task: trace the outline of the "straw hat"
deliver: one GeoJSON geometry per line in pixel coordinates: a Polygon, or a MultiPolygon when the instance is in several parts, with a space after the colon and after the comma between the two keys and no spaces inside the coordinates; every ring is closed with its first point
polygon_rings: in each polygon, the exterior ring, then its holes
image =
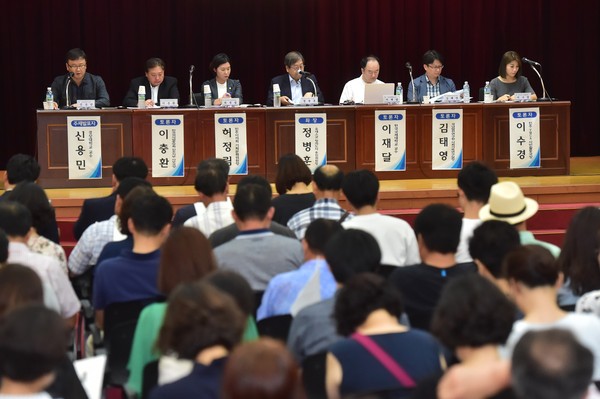
{"type": "Polygon", "coordinates": [[[600,290],[595,290],[597,291],[592,291],[585,294],[577,301],[576,308],[576,312],[581,313],[589,313],[594,315],[600,317],[600,290]]]}
{"type": "Polygon", "coordinates": [[[480,220],[501,220],[513,225],[519,224],[533,216],[537,211],[539,207],[538,203],[533,199],[524,197],[523,192],[517,184],[511,181],[500,182],[492,186],[488,203],[480,210],[479,214],[480,220]]]}

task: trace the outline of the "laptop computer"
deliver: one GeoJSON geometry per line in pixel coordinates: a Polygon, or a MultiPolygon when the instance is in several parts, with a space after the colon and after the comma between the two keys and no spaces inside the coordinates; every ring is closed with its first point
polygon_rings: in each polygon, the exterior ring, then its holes
{"type": "Polygon", "coordinates": [[[383,97],[385,95],[394,95],[395,85],[394,83],[385,83],[383,84],[369,84],[365,85],[365,89],[364,104],[384,104],[383,97]]]}

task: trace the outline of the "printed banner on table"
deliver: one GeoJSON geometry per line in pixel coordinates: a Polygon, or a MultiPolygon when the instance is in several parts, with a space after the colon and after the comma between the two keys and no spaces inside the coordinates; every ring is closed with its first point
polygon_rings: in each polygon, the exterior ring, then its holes
{"type": "Polygon", "coordinates": [[[67,117],[68,162],[69,170],[69,179],[98,179],[102,178],[101,130],[100,116],[80,116],[78,117],[67,117]]]}
{"type": "Polygon", "coordinates": [[[374,127],[375,135],[375,171],[406,171],[406,110],[401,110],[393,111],[389,110],[387,111],[375,111],[375,123],[374,127]]]}
{"type": "Polygon", "coordinates": [[[225,159],[230,164],[230,175],[248,175],[247,145],[246,113],[233,113],[221,114],[215,113],[215,157],[225,159]]]}
{"type": "Polygon", "coordinates": [[[432,170],[458,170],[462,169],[463,157],[463,116],[462,109],[432,109],[432,170]]]}
{"type": "Polygon", "coordinates": [[[295,121],[295,153],[303,160],[313,173],[317,167],[327,164],[327,143],[326,126],[327,120],[325,112],[316,114],[296,114],[295,121]]]}
{"type": "Polygon", "coordinates": [[[184,115],[152,115],[152,177],[184,177],[184,115]]]}
{"type": "Polygon", "coordinates": [[[540,116],[539,108],[511,108],[509,111],[510,147],[510,169],[525,168],[537,168],[541,167],[539,115],[540,116]]]}

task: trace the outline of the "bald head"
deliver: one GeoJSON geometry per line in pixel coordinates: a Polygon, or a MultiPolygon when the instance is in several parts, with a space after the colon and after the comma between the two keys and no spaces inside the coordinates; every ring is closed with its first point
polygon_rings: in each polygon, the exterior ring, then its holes
{"type": "Polygon", "coordinates": [[[344,175],[342,171],[338,167],[334,165],[323,165],[315,170],[313,178],[315,185],[318,190],[323,192],[328,191],[332,191],[339,192],[341,189],[342,182],[344,175]]]}

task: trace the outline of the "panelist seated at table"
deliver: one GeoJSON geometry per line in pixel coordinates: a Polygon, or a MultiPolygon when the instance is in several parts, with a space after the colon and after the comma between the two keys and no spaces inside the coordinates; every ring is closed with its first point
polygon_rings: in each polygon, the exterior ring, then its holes
{"type": "MultiPolygon", "coordinates": [[[[435,97],[445,93],[456,91],[456,86],[452,80],[441,75],[444,65],[444,60],[442,55],[435,50],[429,50],[422,56],[423,67],[426,73],[414,79],[416,97],[416,101],[422,102],[424,96],[435,97]]],[[[413,101],[413,88],[410,81],[407,85],[408,89],[407,94],[407,101],[413,101]]]]}
{"type": "MultiPolygon", "coordinates": [[[[239,104],[243,103],[242,87],[239,80],[231,79],[230,80],[231,68],[230,58],[224,53],[220,53],[214,56],[210,64],[210,70],[215,74],[215,78],[203,82],[202,86],[202,90],[204,90],[204,86],[209,85],[210,87],[213,105],[221,105],[223,98],[239,98],[239,104]]],[[[203,98],[204,93],[196,94],[196,98],[203,98]]]]}
{"type": "Polygon", "coordinates": [[[361,76],[358,77],[347,82],[344,87],[339,102],[340,104],[352,102],[358,104],[364,103],[365,91],[366,84],[382,84],[383,82],[377,79],[380,69],[380,63],[378,58],[373,55],[362,58],[360,63],[361,71],[361,76]]]}
{"type": "Polygon", "coordinates": [[[499,67],[499,76],[490,81],[490,88],[493,99],[501,102],[508,101],[514,101],[514,93],[531,93],[531,100],[536,100],[537,96],[534,91],[527,78],[521,75],[522,63],[520,55],[514,51],[507,51],[502,58],[499,67]]]}
{"type": "Polygon", "coordinates": [[[284,61],[285,68],[287,73],[273,78],[269,87],[267,101],[267,106],[273,106],[273,85],[278,84],[280,89],[282,106],[299,104],[302,97],[315,97],[315,87],[319,103],[324,103],[324,97],[318,85],[317,80],[315,75],[306,76],[301,73],[305,70],[304,58],[300,52],[293,51],[286,54],[284,61]]]}
{"type": "Polygon", "coordinates": [[[138,106],[138,95],[140,86],[145,86],[145,107],[160,106],[160,99],[175,99],[179,100],[179,92],[177,86],[177,79],[169,76],[165,76],[165,62],[159,58],[154,57],[147,60],[145,64],[146,71],[145,75],[132,79],[130,85],[129,89],[123,101],[123,105],[129,107],[134,107],[138,106]]]}
{"type": "Polygon", "coordinates": [[[110,106],[110,99],[104,82],[101,77],[87,72],[87,58],[85,52],[81,49],[75,48],[68,51],[66,55],[66,64],[67,74],[56,77],[51,86],[54,97],[54,108],[70,106],[77,108],[77,100],[95,100],[95,107],[98,108],[110,106]]]}

